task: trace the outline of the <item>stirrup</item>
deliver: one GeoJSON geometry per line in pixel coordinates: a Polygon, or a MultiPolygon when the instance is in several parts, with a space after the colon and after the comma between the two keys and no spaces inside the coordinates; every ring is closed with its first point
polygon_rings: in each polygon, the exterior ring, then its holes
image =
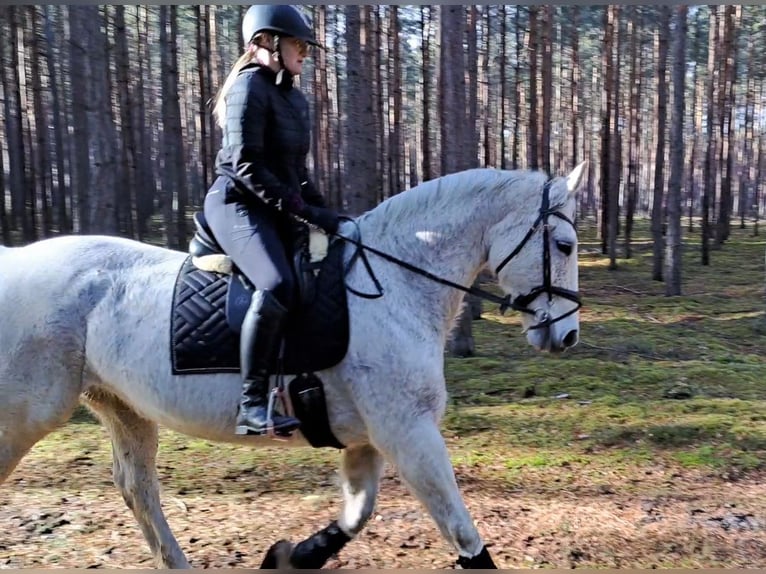
{"type": "Polygon", "coordinates": [[[267,422],[265,435],[275,440],[286,441],[292,438],[292,432],[290,431],[279,433],[279,434],[275,431],[273,419],[274,407],[280,391],[279,391],[278,387],[273,387],[268,394],[267,412],[266,414],[267,422]]]}
{"type": "Polygon", "coordinates": [[[286,441],[292,438],[292,431],[281,430],[275,429],[273,417],[276,398],[279,392],[276,387],[269,391],[268,396],[268,401],[266,411],[266,416],[265,427],[260,427],[258,431],[248,425],[238,425],[235,429],[235,434],[245,436],[266,436],[274,440],[286,441]]]}

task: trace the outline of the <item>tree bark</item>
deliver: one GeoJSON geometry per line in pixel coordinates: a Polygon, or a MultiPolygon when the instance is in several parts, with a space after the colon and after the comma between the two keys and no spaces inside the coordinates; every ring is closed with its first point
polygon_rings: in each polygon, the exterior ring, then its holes
{"type": "Polygon", "coordinates": [[[26,150],[22,120],[24,116],[20,77],[20,69],[21,63],[18,56],[19,31],[23,29],[19,12],[22,8],[15,6],[8,7],[10,25],[9,66],[3,66],[5,103],[4,104],[9,166],[9,178],[11,197],[11,225],[15,230],[21,225],[23,242],[34,241],[34,227],[25,208],[27,190],[31,187],[28,180],[26,154],[26,150]]]}
{"type": "Polygon", "coordinates": [[[62,234],[72,233],[72,225],[66,203],[67,193],[66,177],[64,135],[67,126],[63,108],[58,76],[53,55],[56,51],[55,35],[49,6],[44,6],[43,10],[45,39],[48,53],[47,64],[48,77],[52,110],[53,146],[55,154],[56,180],[52,188],[52,206],[57,230],[62,234]]]}
{"type": "Polygon", "coordinates": [[[163,213],[166,230],[166,239],[169,247],[179,249],[186,247],[187,237],[185,211],[187,204],[187,196],[183,144],[178,88],[177,31],[177,21],[176,6],[160,5],[160,35],[162,90],[162,114],[164,127],[162,140],[163,174],[162,180],[163,188],[163,213]],[[173,208],[174,200],[177,205],[173,208]]]}
{"type": "Polygon", "coordinates": [[[91,160],[89,180],[85,184],[87,196],[90,200],[85,214],[88,232],[92,233],[118,235],[117,217],[116,176],[117,164],[116,133],[112,112],[108,72],[109,64],[107,56],[107,38],[102,29],[103,18],[97,6],[76,6],[82,27],[80,31],[85,38],[86,56],[84,65],[89,68],[88,75],[90,82],[86,87],[85,114],[88,127],[88,156],[91,160]]]}
{"type": "Polygon", "coordinates": [[[119,115],[121,131],[120,151],[121,177],[118,194],[119,218],[119,225],[120,233],[129,237],[136,237],[136,229],[134,207],[136,203],[136,195],[138,184],[138,168],[136,160],[136,132],[133,119],[134,104],[131,81],[130,58],[127,39],[125,17],[125,8],[121,5],[115,5],[115,53],[116,81],[119,106],[119,115]]]}
{"type": "Polygon", "coordinates": [[[376,135],[370,127],[373,120],[373,112],[371,86],[372,82],[371,71],[365,64],[370,52],[370,39],[367,35],[362,43],[362,16],[360,11],[370,7],[345,6],[347,51],[346,68],[347,88],[349,96],[346,100],[348,122],[345,127],[346,157],[344,194],[351,214],[358,215],[374,207],[378,191],[378,183],[376,176],[376,135]]]}
{"type": "Polygon", "coordinates": [[[578,157],[578,138],[580,119],[580,93],[582,89],[581,82],[581,73],[579,59],[579,35],[578,28],[579,8],[576,4],[570,7],[571,11],[571,50],[570,73],[571,90],[570,101],[571,122],[570,147],[569,154],[571,158],[571,164],[576,166],[579,162],[578,157]]]}
{"type": "Polygon", "coordinates": [[[721,82],[720,101],[719,106],[720,114],[720,155],[719,160],[721,179],[720,208],[719,208],[715,242],[718,247],[728,239],[730,232],[730,219],[732,214],[733,200],[732,190],[733,168],[733,150],[732,119],[734,104],[737,56],[736,35],[738,16],[741,12],[741,7],[726,5],[724,9],[723,34],[723,71],[719,78],[721,82]]]}
{"type": "Polygon", "coordinates": [[[554,7],[550,5],[543,5],[542,10],[541,30],[542,34],[542,68],[541,72],[542,94],[542,115],[540,123],[540,151],[541,167],[546,173],[551,174],[551,126],[553,111],[552,99],[553,93],[553,15],[554,7]]]}
{"type": "Polygon", "coordinates": [[[632,258],[632,234],[638,196],[640,160],[641,128],[641,80],[642,76],[638,48],[641,26],[640,21],[639,8],[631,6],[628,24],[628,31],[630,39],[629,112],[628,123],[629,131],[627,183],[626,189],[627,203],[625,222],[625,257],[628,259],[632,258]]]}
{"type": "MultiPolygon", "coordinates": [[[[466,103],[466,65],[461,40],[466,23],[465,7],[458,5],[441,5],[440,10],[440,30],[441,48],[439,94],[439,109],[441,132],[442,175],[465,169],[467,155],[464,148],[470,137],[467,133],[468,123],[468,115],[466,103]]],[[[472,315],[470,302],[466,301],[461,311],[448,343],[448,352],[453,356],[464,357],[475,354],[475,344],[472,332],[472,315]]]]}
{"type": "MultiPolygon", "coordinates": [[[[610,7],[606,7],[604,14],[604,27],[602,61],[601,66],[604,79],[602,87],[601,110],[600,188],[601,204],[601,223],[600,227],[602,254],[609,255],[610,234],[611,230],[610,221],[610,215],[612,207],[612,195],[610,187],[610,169],[612,165],[610,154],[612,147],[611,140],[613,136],[611,128],[613,120],[613,103],[614,78],[613,55],[614,33],[614,14],[610,7]]],[[[616,265],[615,261],[610,261],[610,268],[616,265]]]]}
{"type": "Polygon", "coordinates": [[[420,5],[420,16],[422,56],[422,134],[422,150],[421,157],[423,182],[433,178],[434,174],[432,169],[431,156],[431,86],[432,82],[430,53],[431,49],[431,7],[420,5]]]}
{"type": "Polygon", "coordinates": [[[534,170],[539,169],[540,163],[539,140],[538,97],[538,49],[539,45],[538,32],[538,18],[539,10],[538,6],[530,5],[529,11],[528,53],[529,61],[529,113],[527,133],[527,160],[528,168],[534,170]]]}
{"type": "Polygon", "coordinates": [[[663,206],[665,184],[664,176],[667,112],[668,88],[666,76],[667,72],[668,42],[670,34],[670,6],[659,7],[660,15],[659,26],[655,34],[655,44],[657,77],[655,106],[657,118],[657,122],[655,126],[656,134],[655,166],[654,177],[654,189],[652,213],[653,264],[652,279],[656,281],[663,281],[664,237],[665,217],[663,206]]]}
{"type": "MultiPolygon", "coordinates": [[[[52,161],[51,148],[48,134],[49,118],[43,102],[42,67],[41,61],[46,57],[42,45],[38,14],[38,7],[32,6],[27,8],[30,25],[30,68],[34,123],[34,135],[35,139],[33,159],[35,184],[31,190],[30,199],[33,216],[39,202],[40,212],[40,229],[42,237],[50,237],[52,228],[52,216],[49,203],[53,185],[52,161]]],[[[33,236],[38,237],[36,228],[33,236]]],[[[33,218],[33,228],[36,223],[33,218]]]]}
{"type": "Polygon", "coordinates": [[[389,61],[391,65],[389,81],[389,115],[392,119],[392,128],[389,134],[389,163],[390,167],[389,180],[389,196],[395,195],[404,189],[403,159],[404,149],[402,138],[402,115],[403,103],[402,84],[401,29],[399,23],[398,5],[389,5],[389,24],[388,28],[389,40],[389,61]]]}
{"type": "Polygon", "coordinates": [[[701,240],[701,263],[704,267],[710,264],[710,207],[715,198],[716,178],[716,152],[717,144],[715,136],[714,126],[717,120],[716,113],[717,81],[716,77],[718,52],[718,6],[710,6],[707,73],[706,86],[707,113],[706,130],[707,134],[706,153],[704,164],[704,189],[702,201],[701,240]]]}
{"type": "MultiPolygon", "coordinates": [[[[210,128],[208,107],[207,103],[211,97],[211,86],[207,81],[209,62],[209,29],[202,8],[196,4],[193,8],[195,26],[197,71],[197,78],[199,86],[199,93],[197,97],[198,105],[197,113],[198,115],[199,135],[196,142],[199,147],[199,162],[204,186],[209,186],[213,182],[212,169],[212,154],[209,148],[210,142],[209,134],[210,128]]],[[[199,203],[202,198],[201,196],[193,198],[199,203]]]]}
{"type": "Polygon", "coordinates": [[[684,136],[686,57],[687,17],[688,7],[684,5],[675,8],[675,24],[673,32],[673,101],[670,138],[670,174],[668,186],[668,224],[665,254],[665,263],[666,295],[671,296],[681,295],[682,281],[682,237],[681,233],[682,201],[681,187],[683,178],[684,162],[684,136]]]}

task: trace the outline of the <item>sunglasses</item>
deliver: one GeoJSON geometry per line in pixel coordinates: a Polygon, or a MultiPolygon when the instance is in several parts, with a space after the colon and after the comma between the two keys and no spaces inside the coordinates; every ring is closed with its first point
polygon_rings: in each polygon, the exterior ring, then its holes
{"type": "Polygon", "coordinates": [[[309,44],[305,41],[295,38],[289,38],[288,41],[294,46],[301,56],[306,56],[309,52],[309,44]]]}

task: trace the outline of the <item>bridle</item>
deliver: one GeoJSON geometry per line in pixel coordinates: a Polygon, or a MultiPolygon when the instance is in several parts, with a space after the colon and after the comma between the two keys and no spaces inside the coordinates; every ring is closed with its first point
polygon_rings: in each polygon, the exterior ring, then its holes
{"type": "MultiPolygon", "coordinates": [[[[502,315],[509,308],[534,316],[538,321],[530,330],[544,328],[562,320],[578,311],[582,305],[578,292],[554,286],[551,279],[550,233],[548,221],[550,216],[557,217],[575,227],[573,221],[558,211],[563,205],[550,206],[550,191],[552,179],[544,184],[542,203],[537,218],[517,247],[495,269],[496,275],[520,252],[542,225],[543,232],[543,276],[542,283],[532,289],[529,293],[512,298],[508,295],[501,297],[476,287],[466,287],[435,275],[427,271],[391,255],[364,244],[358,240],[344,235],[336,234],[339,238],[358,246],[345,268],[346,274],[360,258],[379,292],[371,294],[360,292],[346,284],[347,289],[355,295],[369,299],[374,299],[383,296],[383,289],[372,269],[364,251],[369,251],[414,273],[418,274],[443,285],[451,287],[500,305],[499,309],[502,315]],[[528,305],[543,293],[548,294],[548,307],[552,305],[554,294],[577,304],[574,308],[555,318],[551,317],[546,309],[529,309],[528,305]]],[[[353,222],[357,227],[358,237],[358,226],[352,218],[342,216],[342,219],[353,222]]]]}
{"type": "Polygon", "coordinates": [[[548,220],[550,216],[554,216],[575,227],[574,222],[559,211],[561,205],[550,206],[550,189],[553,181],[549,180],[544,186],[542,204],[537,218],[522,240],[512,252],[499,264],[495,270],[496,276],[518,254],[541,226],[543,230],[543,277],[542,284],[534,288],[527,294],[517,296],[508,306],[520,312],[533,315],[538,321],[531,329],[536,329],[549,326],[577,312],[582,305],[578,292],[552,285],[551,274],[550,231],[548,220]],[[542,293],[547,294],[549,308],[552,304],[553,296],[557,295],[577,304],[574,308],[554,319],[550,315],[546,310],[540,309],[531,310],[527,306],[542,293]]]}

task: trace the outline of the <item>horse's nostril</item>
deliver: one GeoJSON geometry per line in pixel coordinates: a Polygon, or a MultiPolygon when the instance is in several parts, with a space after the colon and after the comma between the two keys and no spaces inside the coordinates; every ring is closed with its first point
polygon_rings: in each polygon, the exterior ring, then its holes
{"type": "Polygon", "coordinates": [[[572,330],[567,333],[563,340],[564,347],[572,347],[577,343],[578,339],[578,330],[572,330]]]}

